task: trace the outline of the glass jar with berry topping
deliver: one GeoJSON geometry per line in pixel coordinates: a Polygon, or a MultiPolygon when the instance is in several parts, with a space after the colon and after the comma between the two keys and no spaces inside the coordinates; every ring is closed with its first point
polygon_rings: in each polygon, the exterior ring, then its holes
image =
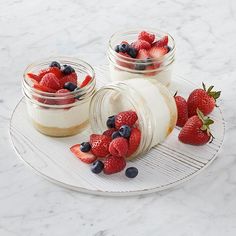
{"type": "Polygon", "coordinates": [[[84,130],[88,125],[90,101],[95,92],[95,74],[93,68],[87,63],[79,59],[66,57],[55,57],[41,60],[33,63],[27,67],[24,73],[22,83],[23,92],[26,100],[28,115],[34,126],[39,132],[50,136],[61,137],[74,135],[84,130]]]}
{"type": "Polygon", "coordinates": [[[118,32],[112,35],[109,41],[108,51],[107,54],[109,62],[111,79],[114,81],[121,80],[125,80],[133,78],[144,78],[155,79],[160,82],[166,86],[170,85],[172,71],[175,58],[175,42],[173,38],[170,34],[155,29],[151,29],[146,31],[134,30],[118,32]]]}
{"type": "MultiPolygon", "coordinates": [[[[115,127],[118,118],[120,120],[120,112],[130,111],[131,110],[136,112],[138,118],[136,123],[132,128],[139,129],[141,133],[141,141],[136,151],[129,157],[131,158],[148,151],[153,147],[164,140],[169,135],[176,125],[177,115],[177,111],[175,101],[168,89],[156,80],[152,80],[141,78],[134,78],[134,79],[123,81],[117,81],[103,87],[97,91],[92,99],[90,107],[90,121],[91,127],[94,133],[101,133],[107,129],[106,123],[109,126],[110,121],[107,122],[107,118],[115,116],[115,127]]],[[[134,140],[138,137],[133,137],[133,140],[129,140],[129,142],[134,140]]],[[[115,129],[119,127],[116,127],[111,130],[115,132],[115,129]]],[[[132,118],[126,117],[126,121],[132,118]]],[[[110,133],[107,130],[106,133],[110,133]]],[[[128,144],[132,146],[132,143],[128,144]]]]}

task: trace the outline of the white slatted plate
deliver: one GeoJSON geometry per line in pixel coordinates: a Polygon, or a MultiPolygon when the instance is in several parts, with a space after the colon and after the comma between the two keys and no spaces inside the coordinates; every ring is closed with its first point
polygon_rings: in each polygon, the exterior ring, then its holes
{"type": "MultiPolygon", "coordinates": [[[[88,165],[84,164],[72,155],[69,150],[71,145],[87,140],[91,131],[88,129],[83,133],[72,137],[64,138],[53,138],[42,135],[33,128],[28,120],[25,102],[23,98],[16,107],[11,118],[10,133],[13,145],[20,159],[42,176],[53,182],[74,190],[80,191],[93,194],[120,196],[142,194],[163,190],[175,186],[188,180],[198,174],[214,160],[222,145],[225,129],[225,123],[220,108],[216,108],[210,116],[216,121],[212,128],[212,132],[215,138],[212,143],[202,146],[197,147],[183,144],[178,141],[179,128],[175,129],[165,142],[154,148],[147,154],[127,163],[127,166],[136,166],[139,170],[139,175],[134,179],[129,179],[124,175],[124,171],[115,175],[107,176],[103,174],[96,175],[91,172],[88,165]]],[[[197,86],[178,76],[174,76],[170,90],[174,93],[178,89],[178,93],[186,97],[197,86]]],[[[106,66],[95,67],[97,78],[97,86],[99,87],[108,82],[107,70],[106,66]]]]}

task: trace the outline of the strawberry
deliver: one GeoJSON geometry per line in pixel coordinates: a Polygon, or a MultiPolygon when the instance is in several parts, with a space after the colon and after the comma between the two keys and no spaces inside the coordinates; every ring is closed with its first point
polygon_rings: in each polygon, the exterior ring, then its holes
{"type": "Polygon", "coordinates": [[[168,36],[164,36],[163,38],[153,43],[153,46],[159,47],[163,47],[168,45],[168,36]]]}
{"type": "Polygon", "coordinates": [[[106,157],[109,153],[109,145],[111,141],[111,138],[105,135],[92,134],[90,137],[90,140],[91,150],[94,155],[100,157],[106,157]]]}
{"type": "Polygon", "coordinates": [[[48,73],[44,75],[41,80],[39,84],[43,86],[45,86],[54,90],[56,90],[60,89],[60,84],[58,79],[55,75],[55,74],[52,73],[48,73]]]}
{"type": "Polygon", "coordinates": [[[73,72],[73,73],[66,75],[65,75],[59,80],[60,84],[60,87],[63,88],[65,83],[67,82],[71,82],[76,85],[77,85],[77,76],[76,72],[73,72]]]}
{"type": "Polygon", "coordinates": [[[180,127],[183,127],[186,122],[187,122],[188,118],[188,108],[186,100],[182,97],[180,96],[176,96],[177,92],[174,96],[175,102],[176,102],[177,110],[178,115],[177,113],[178,120],[177,118],[177,123],[176,125],[180,127]]]}
{"type": "Polygon", "coordinates": [[[104,162],[104,167],[103,172],[108,175],[120,172],[121,171],[125,168],[126,164],[126,162],[124,158],[122,157],[110,156],[106,158],[104,162]]]}
{"type": "Polygon", "coordinates": [[[216,105],[216,99],[220,97],[221,91],[212,91],[212,90],[214,86],[210,86],[207,90],[204,83],[202,83],[203,87],[203,89],[195,89],[189,96],[188,101],[187,99],[188,109],[188,113],[189,117],[196,115],[196,109],[198,108],[202,111],[204,115],[206,115],[213,111],[213,110],[216,105]]]}
{"type": "Polygon", "coordinates": [[[80,86],[80,88],[82,88],[89,84],[92,79],[93,78],[89,75],[87,75],[83,81],[80,86]]]}
{"type": "Polygon", "coordinates": [[[131,46],[132,47],[139,51],[140,49],[144,49],[149,50],[151,48],[151,44],[144,40],[139,40],[137,41],[132,43],[131,46]]]}
{"type": "Polygon", "coordinates": [[[149,50],[149,54],[151,58],[159,58],[163,56],[167,53],[168,53],[168,48],[166,47],[160,47],[154,46],[149,50]]]}
{"type": "MultiPolygon", "coordinates": [[[[153,64],[146,66],[146,70],[155,70],[160,67],[160,63],[153,63],[153,64]]],[[[157,74],[157,71],[152,71],[150,72],[145,72],[145,75],[149,76],[153,76],[157,74]]]]}
{"type": "MultiPolygon", "coordinates": [[[[73,95],[69,95],[71,94],[65,96],[67,97],[65,99],[62,95],[61,98],[58,98],[56,101],[57,104],[60,105],[70,104],[75,102],[75,97],[74,99],[73,95]]],[[[70,93],[70,91],[66,89],[61,89],[57,91],[56,94],[63,95],[63,94],[68,93],[70,93]]]]}
{"type": "Polygon", "coordinates": [[[109,146],[109,151],[111,155],[116,156],[125,157],[127,153],[128,149],[128,143],[127,139],[126,139],[122,137],[118,137],[118,138],[113,139],[109,146]]]}
{"type": "Polygon", "coordinates": [[[143,40],[149,42],[147,43],[152,44],[155,39],[155,35],[147,32],[145,31],[143,31],[139,33],[138,38],[139,40],[143,40]]]}
{"type": "Polygon", "coordinates": [[[178,137],[180,141],[187,144],[196,145],[201,145],[205,144],[209,141],[212,136],[210,132],[209,126],[215,122],[208,117],[206,117],[198,108],[197,110],[197,115],[195,115],[188,119],[188,120],[180,132],[178,137]]]}
{"type": "Polygon", "coordinates": [[[54,93],[57,91],[46,86],[41,85],[37,83],[36,82],[33,86],[33,88],[39,90],[43,92],[54,93]]]}
{"type": "Polygon", "coordinates": [[[118,65],[121,65],[119,66],[124,67],[132,69],[133,67],[132,60],[131,56],[127,53],[120,52],[118,53],[118,57],[119,57],[121,58],[116,60],[118,61],[116,61],[118,65]]]}
{"type": "Polygon", "coordinates": [[[127,155],[127,157],[131,156],[134,152],[135,154],[135,152],[139,146],[141,139],[141,133],[139,129],[138,128],[134,128],[131,130],[131,134],[129,140],[129,145],[127,155]]]}
{"type": "Polygon", "coordinates": [[[70,148],[71,152],[78,158],[83,162],[89,164],[93,163],[97,158],[90,152],[82,152],[80,149],[80,144],[76,144],[71,147],[70,148]]]}
{"type": "Polygon", "coordinates": [[[39,72],[38,76],[41,80],[43,77],[43,76],[49,73],[53,73],[59,80],[62,76],[62,73],[60,69],[57,67],[48,67],[50,68],[43,69],[39,72]]]}
{"type": "Polygon", "coordinates": [[[118,130],[122,125],[127,125],[131,127],[134,125],[138,118],[138,117],[135,111],[130,110],[128,111],[121,112],[116,115],[115,122],[115,126],[118,130]]]}
{"type": "Polygon", "coordinates": [[[109,137],[111,137],[114,131],[115,133],[116,129],[115,128],[111,128],[103,132],[103,135],[105,135],[109,137]]]}
{"type": "Polygon", "coordinates": [[[136,58],[139,59],[146,59],[150,57],[148,51],[145,49],[140,49],[136,58]]]}
{"type": "Polygon", "coordinates": [[[27,73],[27,76],[34,82],[35,81],[40,82],[41,78],[37,75],[32,73],[27,73]]]}

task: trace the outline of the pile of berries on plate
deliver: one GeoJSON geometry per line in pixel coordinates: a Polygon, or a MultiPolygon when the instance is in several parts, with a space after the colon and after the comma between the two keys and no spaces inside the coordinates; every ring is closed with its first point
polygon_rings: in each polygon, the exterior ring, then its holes
{"type": "MultiPolygon", "coordinates": [[[[138,119],[137,115],[135,111],[129,110],[130,111],[125,111],[112,116],[108,117],[106,124],[108,129],[103,132],[103,134],[90,134],[90,141],[74,145],[70,148],[71,152],[83,162],[91,165],[91,171],[96,174],[98,174],[103,171],[103,173],[108,175],[116,173],[122,171],[125,167],[127,158],[131,157],[137,150],[139,146],[141,138],[141,133],[138,127],[137,123],[138,119]]],[[[138,169],[134,167],[130,167],[126,169],[125,173],[127,177],[132,178],[136,177],[138,173],[138,169]]]]}
{"type": "MultiPolygon", "coordinates": [[[[161,66],[160,62],[156,61],[169,52],[172,49],[168,45],[168,36],[164,36],[164,37],[157,40],[155,39],[155,35],[151,33],[145,32],[147,31],[143,31],[138,34],[138,38],[136,42],[128,43],[127,41],[123,41],[118,45],[114,49],[118,54],[126,58],[129,62],[125,62],[121,60],[117,60],[117,63],[121,66],[136,70],[142,71],[147,70],[155,70],[161,66]],[[134,64],[132,58],[137,59],[134,64]]],[[[148,75],[156,75],[153,72],[148,75]]]]}
{"type": "Polygon", "coordinates": [[[212,135],[209,126],[215,122],[205,115],[210,114],[214,109],[216,105],[216,100],[220,97],[221,91],[213,91],[213,86],[211,86],[207,89],[204,83],[202,83],[204,89],[196,89],[190,93],[189,97],[188,97],[187,101],[181,96],[177,96],[177,94],[174,96],[177,108],[178,114],[177,126],[183,127],[179,134],[178,138],[182,142],[187,144],[198,145],[202,145],[208,143],[213,136],[212,135]]]}
{"type": "MultiPolygon", "coordinates": [[[[77,74],[72,66],[66,65],[61,66],[57,61],[52,61],[48,68],[43,69],[37,74],[31,73],[27,73],[28,78],[30,78],[33,83],[33,88],[43,92],[52,93],[56,96],[62,95],[82,88],[89,84],[93,78],[88,74],[84,79],[80,85],[79,83],[77,74]]],[[[40,102],[45,104],[56,105],[63,105],[73,103],[77,100],[73,95],[69,95],[67,99],[47,99],[35,98],[40,102]]]]}

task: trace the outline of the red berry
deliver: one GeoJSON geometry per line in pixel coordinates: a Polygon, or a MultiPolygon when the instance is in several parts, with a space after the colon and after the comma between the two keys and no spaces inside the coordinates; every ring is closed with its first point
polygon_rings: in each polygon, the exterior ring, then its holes
{"type": "Polygon", "coordinates": [[[43,76],[49,73],[53,73],[59,80],[62,76],[62,73],[60,69],[57,67],[51,67],[44,69],[39,72],[38,76],[41,80],[43,77],[43,76]]]}
{"type": "Polygon", "coordinates": [[[65,84],[65,83],[70,82],[71,82],[76,85],[77,85],[77,76],[76,72],[74,72],[68,75],[65,75],[59,80],[61,88],[63,88],[65,84]]]}
{"type": "Polygon", "coordinates": [[[109,137],[111,137],[114,131],[115,133],[116,129],[115,128],[111,128],[103,132],[103,135],[105,135],[109,137]]]}
{"type": "Polygon", "coordinates": [[[92,79],[93,78],[89,75],[87,75],[83,81],[80,86],[80,88],[82,88],[89,84],[92,79]]]}
{"type": "Polygon", "coordinates": [[[168,48],[166,47],[160,47],[154,46],[149,50],[149,54],[151,58],[157,58],[157,59],[163,56],[167,53],[168,53],[168,48]]]}
{"type": "Polygon", "coordinates": [[[115,156],[126,157],[126,156],[128,149],[128,143],[127,139],[126,139],[122,137],[118,137],[113,140],[112,141],[109,146],[109,151],[111,155],[115,156]]]}
{"type": "Polygon", "coordinates": [[[149,76],[153,76],[157,74],[157,73],[156,69],[160,67],[160,63],[153,63],[153,64],[146,66],[146,70],[154,70],[156,71],[146,72],[145,71],[145,75],[149,76]]]}
{"type": "Polygon", "coordinates": [[[126,164],[126,162],[124,158],[122,157],[110,156],[106,158],[104,162],[104,167],[103,172],[108,175],[120,172],[121,171],[125,168],[126,164]]]}
{"type": "Polygon", "coordinates": [[[27,76],[35,83],[34,81],[40,82],[41,78],[37,75],[32,73],[27,73],[27,76]]]}
{"type": "Polygon", "coordinates": [[[177,114],[178,120],[177,118],[177,123],[176,125],[180,127],[183,127],[186,122],[187,122],[188,118],[188,109],[186,100],[183,97],[179,96],[174,96],[175,102],[176,102],[177,110],[178,116],[177,114]]]}
{"type": "Polygon", "coordinates": [[[91,150],[94,155],[98,157],[106,157],[109,153],[109,145],[111,141],[111,138],[105,135],[92,134],[90,137],[90,140],[91,150]]]}
{"type": "Polygon", "coordinates": [[[60,84],[58,78],[52,73],[49,73],[45,74],[42,78],[40,82],[40,85],[48,87],[54,90],[56,90],[60,89],[60,84]]]}
{"type": "Polygon", "coordinates": [[[133,67],[133,61],[131,57],[128,53],[119,52],[118,54],[117,52],[117,54],[120,59],[117,59],[116,62],[119,66],[128,68],[132,69],[133,67]]]}
{"type": "Polygon", "coordinates": [[[129,140],[129,144],[128,148],[127,157],[131,156],[138,148],[141,140],[141,133],[139,129],[138,128],[134,128],[131,130],[131,134],[129,140]]]}
{"type": "Polygon", "coordinates": [[[149,50],[151,48],[151,44],[144,40],[139,40],[137,41],[132,43],[131,46],[135,48],[135,49],[139,51],[140,49],[144,49],[149,50]]]}
{"type": "Polygon", "coordinates": [[[80,144],[75,144],[77,145],[72,145],[74,146],[70,147],[71,152],[78,158],[83,162],[89,164],[93,163],[97,158],[90,152],[82,152],[80,149],[80,144]]]}
{"type": "Polygon", "coordinates": [[[56,90],[49,88],[49,87],[38,84],[35,83],[33,86],[33,88],[39,90],[43,92],[54,93],[56,92],[56,90]]]}
{"type": "Polygon", "coordinates": [[[118,113],[115,119],[115,125],[118,130],[122,125],[129,125],[127,126],[131,127],[135,124],[138,119],[138,117],[135,111],[129,110],[131,111],[126,111],[118,113]]]}
{"type": "Polygon", "coordinates": [[[205,144],[210,140],[211,136],[209,126],[214,123],[214,121],[204,116],[202,112],[198,109],[197,110],[197,114],[199,115],[195,115],[188,119],[188,120],[180,132],[178,137],[180,141],[187,144],[196,145],[201,145],[205,144]]]}
{"type": "Polygon", "coordinates": [[[163,47],[168,45],[168,36],[164,36],[163,38],[153,43],[153,46],[159,47],[163,47]]]}
{"type": "Polygon", "coordinates": [[[150,56],[147,50],[145,49],[140,49],[136,58],[139,59],[144,59],[142,60],[149,58],[150,56]]]}
{"type": "MultiPolygon", "coordinates": [[[[58,98],[56,101],[56,102],[58,105],[62,105],[71,104],[75,102],[75,99],[73,95],[69,94],[65,96],[67,97],[65,99],[62,95],[63,98],[64,99],[60,98],[62,99],[58,98]]],[[[61,94],[61,95],[65,94],[66,93],[70,93],[70,91],[66,89],[61,89],[57,91],[56,94],[61,94]]]]}
{"type": "Polygon", "coordinates": [[[145,31],[143,31],[139,33],[138,38],[139,40],[143,40],[148,42],[148,43],[152,44],[155,39],[155,35],[147,32],[145,31]]]}

